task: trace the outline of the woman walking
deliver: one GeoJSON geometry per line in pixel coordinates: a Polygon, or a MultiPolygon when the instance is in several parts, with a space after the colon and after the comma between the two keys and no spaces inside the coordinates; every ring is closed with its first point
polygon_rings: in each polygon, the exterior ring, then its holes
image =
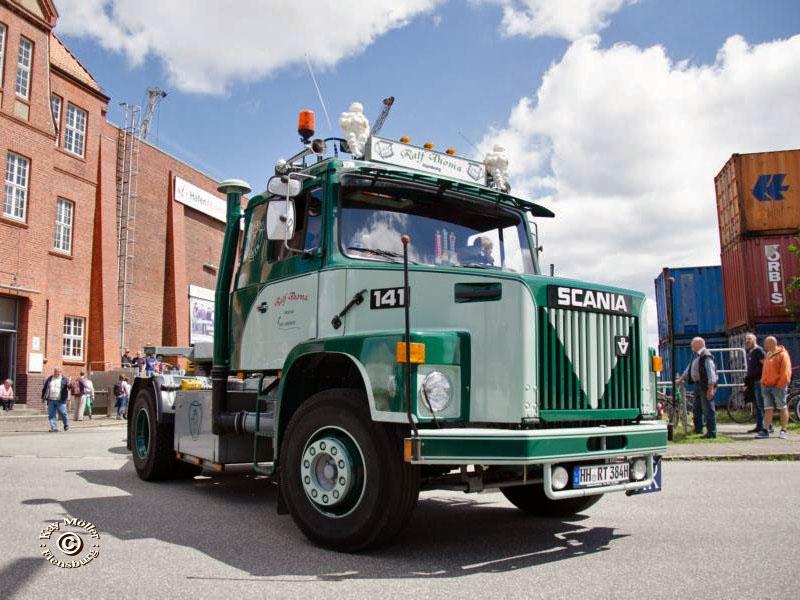
{"type": "Polygon", "coordinates": [[[122,418],[126,406],[127,392],[125,385],[125,378],[123,375],[119,375],[118,381],[114,386],[113,391],[115,399],[116,419],[118,420],[122,418]]]}

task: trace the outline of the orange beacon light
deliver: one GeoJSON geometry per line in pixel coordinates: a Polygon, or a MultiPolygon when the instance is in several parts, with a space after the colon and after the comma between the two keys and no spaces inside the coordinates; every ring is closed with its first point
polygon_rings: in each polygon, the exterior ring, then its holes
{"type": "Polygon", "coordinates": [[[305,109],[300,111],[298,119],[298,133],[302,138],[304,143],[308,143],[310,139],[313,135],[315,130],[315,115],[313,111],[305,109]]]}

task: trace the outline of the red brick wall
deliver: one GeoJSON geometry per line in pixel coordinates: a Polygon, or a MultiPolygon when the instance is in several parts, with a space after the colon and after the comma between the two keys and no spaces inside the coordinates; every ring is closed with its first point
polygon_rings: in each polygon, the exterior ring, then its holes
{"type": "MultiPolygon", "coordinates": [[[[48,55],[49,32],[31,24],[0,5],[0,21],[7,25],[7,47],[0,108],[0,167],[4,175],[8,150],[23,155],[30,160],[26,217],[23,223],[0,217],[0,284],[16,284],[39,293],[21,293],[20,317],[16,366],[19,397],[37,404],[42,376],[52,371],[53,365],[64,364],[66,373],[71,375],[84,368],[88,357],[85,338],[84,357],[82,361],[65,362],[62,356],[62,333],[64,315],[82,316],[88,322],[90,298],[91,266],[100,128],[104,120],[105,101],[50,70],[48,55]],[[64,99],[63,118],[67,101],[87,110],[88,118],[84,157],[71,156],[59,147],[50,110],[51,89],[64,99]],[[30,110],[27,122],[16,114],[14,84],[20,34],[35,42],[28,106],[30,110]],[[56,202],[58,196],[74,202],[72,250],[68,257],[54,250],[56,202]],[[27,374],[28,356],[33,350],[33,336],[40,338],[40,350],[45,357],[44,374],[27,374]]],[[[11,295],[8,290],[0,289],[0,293],[11,295]]]]}
{"type": "MultiPolygon", "coordinates": [[[[56,365],[63,365],[68,376],[87,368],[119,363],[119,315],[117,295],[116,198],[117,128],[105,121],[106,99],[87,90],[48,65],[49,31],[0,5],[0,21],[7,26],[4,73],[0,87],[0,171],[4,176],[8,150],[26,156],[30,161],[26,220],[19,222],[0,216],[0,284],[21,286],[34,292],[13,292],[0,287],[0,295],[19,297],[20,311],[15,383],[20,400],[39,407],[42,381],[56,365]],[[28,120],[16,117],[14,85],[20,34],[34,42],[28,120]],[[61,147],[67,104],[71,102],[88,113],[84,157],[72,156],[61,147]],[[56,204],[58,197],[74,202],[72,250],[68,256],[53,250],[56,204]],[[85,318],[84,358],[80,361],[65,362],[62,353],[64,315],[85,318]],[[27,373],[29,353],[33,351],[32,337],[38,337],[45,360],[43,373],[27,373]],[[51,92],[62,97],[61,121],[57,137],[50,110],[51,92]]],[[[147,143],[140,146],[134,268],[127,345],[135,351],[147,344],[189,344],[188,285],[214,288],[217,273],[202,266],[219,262],[224,224],[172,200],[173,178],[178,176],[214,194],[217,182],[147,143]]]]}
{"type": "Polygon", "coordinates": [[[174,177],[178,176],[203,189],[224,198],[222,194],[216,192],[217,182],[151,145],[144,143],[140,145],[137,212],[136,263],[131,296],[134,305],[128,345],[134,352],[146,345],[160,344],[186,346],[189,342],[189,321],[188,286],[192,284],[214,289],[217,272],[210,272],[202,266],[207,263],[217,265],[220,256],[225,224],[173,200],[174,177]]]}

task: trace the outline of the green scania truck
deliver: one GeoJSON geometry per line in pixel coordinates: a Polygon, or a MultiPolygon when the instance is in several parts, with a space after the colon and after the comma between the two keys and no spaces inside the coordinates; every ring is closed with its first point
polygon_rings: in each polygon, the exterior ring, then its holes
{"type": "Polygon", "coordinates": [[[345,119],[343,114],[344,138],[315,139],[307,122],[300,129],[303,147],[293,158],[279,161],[265,191],[242,200],[251,191],[245,182],[230,179],[219,187],[227,195],[227,221],[216,289],[213,357],[192,356],[194,364],[207,367],[210,377],[162,375],[135,379],[128,414],[128,443],[138,475],[148,481],[194,474],[204,467],[221,471],[226,465],[246,463],[278,481],[278,511],[288,512],[309,540],[324,547],[354,552],[390,541],[408,522],[421,490],[444,489],[468,492],[497,489],[520,510],[538,516],[566,516],[585,510],[609,492],[637,493],[660,490],[659,454],[666,449],[667,428],[656,416],[655,382],[660,359],[646,345],[645,299],[642,293],[541,274],[538,222],[554,215],[547,208],[510,194],[502,151],[496,147],[484,163],[371,134],[358,119],[345,119]]]}

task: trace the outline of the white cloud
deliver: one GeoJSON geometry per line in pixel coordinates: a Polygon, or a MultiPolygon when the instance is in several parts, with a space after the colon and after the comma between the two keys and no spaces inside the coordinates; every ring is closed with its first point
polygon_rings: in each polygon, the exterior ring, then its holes
{"type": "Polygon", "coordinates": [[[503,13],[501,28],[506,35],[515,36],[539,37],[544,36],[562,38],[573,41],[588,34],[596,33],[608,26],[608,17],[617,12],[624,6],[637,2],[637,0],[482,0],[501,5],[503,13]]]}
{"type": "Polygon", "coordinates": [[[550,67],[534,97],[523,97],[513,109],[506,125],[488,132],[480,146],[485,149],[498,140],[508,149],[513,190],[523,196],[541,198],[557,212],[556,220],[540,222],[545,250],[544,264],[555,262],[559,274],[631,287],[653,295],[653,280],[663,266],[703,265],[720,263],[714,178],[731,154],[797,147],[800,136],[800,80],[792,74],[800,72],[800,36],[752,46],[738,35],[727,39],[712,65],[672,61],[660,45],[646,49],[620,44],[604,50],[595,35],[580,39],[570,46],[561,60],[550,67]]]}
{"type": "Polygon", "coordinates": [[[57,29],[59,33],[95,39],[103,48],[123,53],[133,65],[138,65],[148,56],[158,57],[163,63],[173,85],[185,91],[201,93],[223,93],[233,81],[254,81],[291,65],[303,65],[306,52],[316,66],[329,67],[346,57],[362,52],[380,36],[392,29],[402,27],[419,15],[430,11],[442,0],[375,0],[360,2],[355,0],[315,3],[286,0],[106,0],[59,0],[57,4],[61,17],[57,29]]]}

